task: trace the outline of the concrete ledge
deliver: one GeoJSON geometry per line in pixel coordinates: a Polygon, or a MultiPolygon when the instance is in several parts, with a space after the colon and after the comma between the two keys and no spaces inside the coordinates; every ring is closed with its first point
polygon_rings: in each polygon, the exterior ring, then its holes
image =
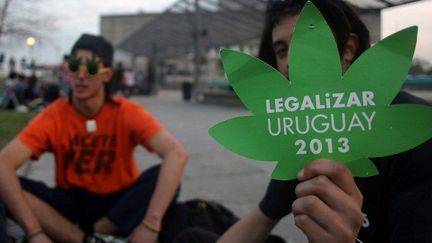
{"type": "Polygon", "coordinates": [[[201,97],[200,101],[203,103],[219,104],[226,105],[232,105],[241,106],[242,104],[241,100],[238,97],[232,90],[212,89],[210,90],[206,90],[201,92],[200,97],[201,97]]]}

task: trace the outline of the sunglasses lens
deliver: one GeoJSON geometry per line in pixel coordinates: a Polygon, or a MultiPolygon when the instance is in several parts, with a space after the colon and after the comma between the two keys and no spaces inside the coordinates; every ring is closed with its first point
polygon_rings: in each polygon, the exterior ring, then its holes
{"type": "Polygon", "coordinates": [[[78,60],[69,60],[68,64],[70,71],[75,72],[77,72],[79,68],[80,63],[79,62],[78,60]]]}
{"type": "Polygon", "coordinates": [[[87,62],[87,70],[89,74],[94,75],[98,73],[98,64],[93,62],[89,62],[88,64],[87,62]]]}

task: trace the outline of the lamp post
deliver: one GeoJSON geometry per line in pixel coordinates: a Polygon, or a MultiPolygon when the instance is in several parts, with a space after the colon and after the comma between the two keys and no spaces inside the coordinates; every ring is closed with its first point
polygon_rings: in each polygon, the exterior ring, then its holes
{"type": "MultiPolygon", "coordinates": [[[[36,38],[32,36],[31,36],[26,39],[26,43],[29,47],[30,49],[30,64],[32,65],[34,64],[33,55],[33,50],[34,46],[36,43],[36,38]]],[[[32,68],[34,68],[33,66],[32,68]]]]}

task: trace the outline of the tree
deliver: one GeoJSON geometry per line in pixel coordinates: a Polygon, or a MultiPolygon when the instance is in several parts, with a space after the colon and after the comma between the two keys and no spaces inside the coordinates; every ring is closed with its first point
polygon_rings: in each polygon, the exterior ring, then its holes
{"type": "Polygon", "coordinates": [[[42,12],[41,8],[43,0],[27,0],[23,1],[17,0],[0,0],[0,41],[3,41],[6,37],[13,38],[25,38],[29,36],[36,36],[38,39],[43,38],[43,31],[53,27],[53,21],[50,21],[52,17],[42,12]]]}

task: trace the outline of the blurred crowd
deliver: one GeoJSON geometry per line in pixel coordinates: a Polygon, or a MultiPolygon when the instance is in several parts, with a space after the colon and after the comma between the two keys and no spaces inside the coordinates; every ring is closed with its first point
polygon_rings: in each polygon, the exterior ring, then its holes
{"type": "Polygon", "coordinates": [[[40,67],[36,66],[32,61],[30,65],[26,65],[25,59],[22,60],[19,66],[15,64],[15,60],[12,56],[9,60],[8,68],[1,66],[2,76],[0,76],[0,109],[14,110],[20,112],[26,112],[34,110],[38,111],[54,100],[62,95],[61,84],[63,80],[59,67],[52,67],[48,66],[40,67]]]}
{"type": "MultiPolygon", "coordinates": [[[[32,61],[29,65],[23,58],[18,66],[12,56],[6,66],[4,62],[4,55],[0,53],[0,109],[13,110],[20,112],[39,111],[58,98],[68,96],[70,91],[68,72],[68,55],[64,55],[62,62],[58,65],[47,65],[41,66],[37,65],[32,61]]],[[[130,68],[125,68],[121,62],[116,64],[113,77],[110,83],[112,92],[115,94],[129,97],[134,94],[151,95],[154,89],[153,83],[148,80],[153,79],[140,70],[136,71],[130,68]]]]}

